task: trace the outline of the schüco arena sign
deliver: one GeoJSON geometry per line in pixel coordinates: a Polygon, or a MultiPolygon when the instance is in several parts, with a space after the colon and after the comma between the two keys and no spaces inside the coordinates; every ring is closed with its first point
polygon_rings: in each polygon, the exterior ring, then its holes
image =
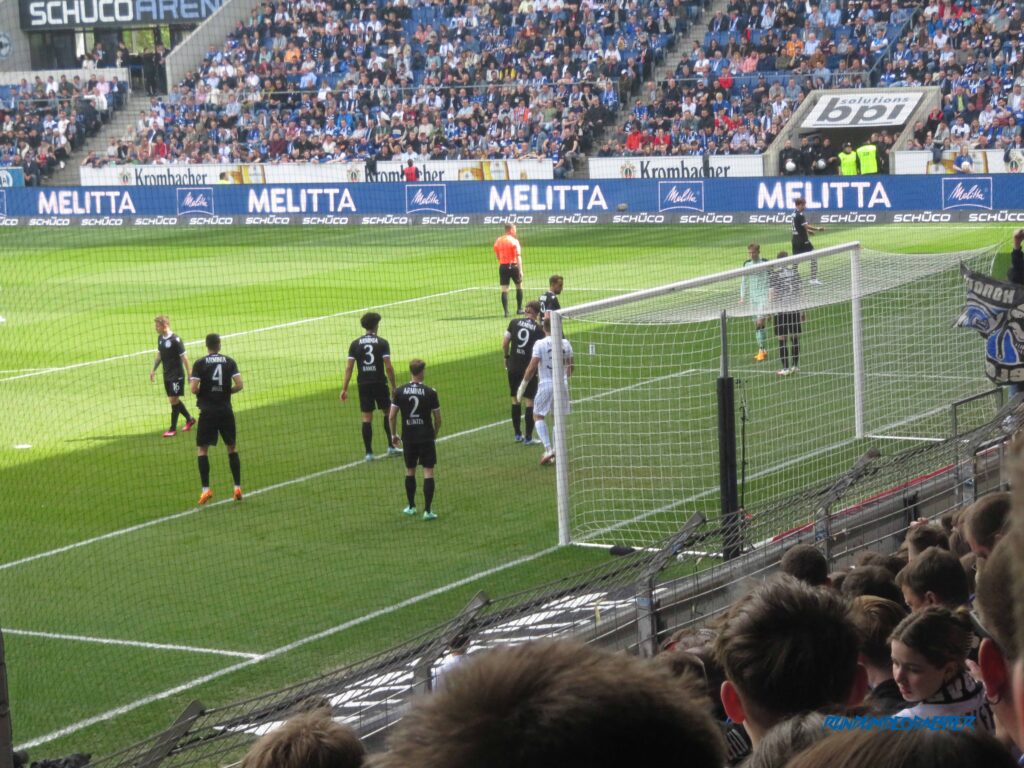
{"type": "Polygon", "coordinates": [[[127,27],[157,23],[202,22],[220,8],[225,0],[19,0],[21,28],[25,31],[52,30],[78,28],[127,27]]]}

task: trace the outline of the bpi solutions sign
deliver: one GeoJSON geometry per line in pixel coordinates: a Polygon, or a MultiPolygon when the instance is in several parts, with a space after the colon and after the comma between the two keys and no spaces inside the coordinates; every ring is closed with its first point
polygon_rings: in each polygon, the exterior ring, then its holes
{"type": "Polygon", "coordinates": [[[902,125],[908,121],[924,94],[922,91],[901,90],[897,92],[887,91],[883,93],[874,93],[822,96],[810,111],[800,127],[807,129],[868,128],[902,125]]]}
{"type": "Polygon", "coordinates": [[[220,8],[225,0],[19,0],[21,26],[24,31],[53,30],[83,27],[97,28],[114,27],[118,28],[159,23],[202,22],[220,8]]]}

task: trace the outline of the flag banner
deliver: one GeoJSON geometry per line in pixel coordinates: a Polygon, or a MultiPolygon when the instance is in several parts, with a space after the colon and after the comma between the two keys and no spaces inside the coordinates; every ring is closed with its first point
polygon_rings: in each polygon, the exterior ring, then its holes
{"type": "Polygon", "coordinates": [[[986,340],[986,376],[996,384],[1024,383],[1024,287],[1011,284],[972,270],[961,264],[961,271],[966,287],[966,301],[964,310],[956,321],[957,326],[977,330],[986,340]]]}

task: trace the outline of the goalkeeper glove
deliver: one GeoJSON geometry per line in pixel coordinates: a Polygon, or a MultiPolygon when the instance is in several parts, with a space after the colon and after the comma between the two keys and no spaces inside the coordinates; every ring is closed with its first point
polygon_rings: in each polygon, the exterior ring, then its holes
{"type": "Polygon", "coordinates": [[[517,403],[522,401],[529,382],[524,379],[520,384],[517,391],[516,396],[517,403]]]}

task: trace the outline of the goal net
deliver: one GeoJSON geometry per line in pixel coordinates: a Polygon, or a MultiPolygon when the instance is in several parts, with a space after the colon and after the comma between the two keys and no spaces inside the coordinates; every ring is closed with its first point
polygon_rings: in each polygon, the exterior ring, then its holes
{"type": "Polygon", "coordinates": [[[765,252],[759,265],[568,308],[553,318],[553,336],[569,338],[575,354],[568,409],[561,399],[555,405],[560,537],[562,543],[650,545],[672,534],[697,511],[713,521],[720,512],[717,383],[724,363],[734,380],[740,505],[749,511],[847,470],[870,442],[892,453],[919,441],[943,439],[950,431],[949,403],[988,389],[978,336],[953,327],[965,299],[960,263],[988,272],[996,248],[965,252],[915,254],[872,251],[851,243],[781,260],[765,252]],[[784,362],[776,332],[777,314],[785,312],[800,319],[798,350],[789,337],[784,362]],[[756,317],[764,315],[766,359],[757,361],[756,317]],[[765,287],[771,296],[765,304],[759,297],[765,287]]]}

